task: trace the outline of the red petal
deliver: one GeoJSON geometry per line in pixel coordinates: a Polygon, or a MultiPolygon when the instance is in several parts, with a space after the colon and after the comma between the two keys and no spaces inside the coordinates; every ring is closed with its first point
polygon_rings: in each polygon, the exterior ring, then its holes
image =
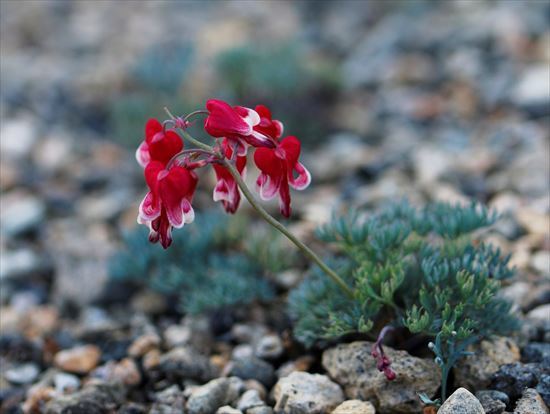
{"type": "Polygon", "coordinates": [[[291,202],[291,198],[290,194],[288,181],[286,179],[282,179],[279,187],[280,203],[279,203],[281,214],[285,217],[290,217],[291,212],[291,208],[290,206],[291,202]]]}
{"type": "Polygon", "coordinates": [[[229,135],[247,135],[251,133],[252,127],[239,115],[235,109],[225,102],[220,100],[212,99],[207,101],[206,107],[209,112],[209,114],[205,122],[205,129],[212,137],[223,137],[229,135]]]}
{"type": "Polygon", "coordinates": [[[150,142],[157,133],[162,131],[163,128],[162,125],[157,119],[152,118],[147,121],[147,122],[145,126],[145,137],[147,142],[150,142]]]}
{"type": "Polygon", "coordinates": [[[149,151],[151,159],[162,162],[165,166],[169,162],[171,158],[177,154],[182,150],[184,146],[182,140],[176,132],[172,131],[167,131],[163,138],[157,141],[149,143],[149,151]]]}
{"type": "Polygon", "coordinates": [[[301,146],[300,141],[295,136],[289,136],[280,141],[280,148],[284,149],[286,161],[289,168],[292,169],[298,161],[300,154],[301,150],[301,146]]]}

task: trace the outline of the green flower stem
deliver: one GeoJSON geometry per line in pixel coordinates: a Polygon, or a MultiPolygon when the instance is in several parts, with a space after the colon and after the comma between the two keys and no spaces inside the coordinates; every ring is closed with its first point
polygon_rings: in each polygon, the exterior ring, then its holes
{"type": "MultiPolygon", "coordinates": [[[[232,175],[246,198],[259,214],[266,221],[285,236],[299,248],[302,252],[316,263],[345,293],[350,298],[354,297],[353,291],[341,277],[321,260],[318,255],[291,233],[286,227],[267,212],[257,201],[245,183],[240,174],[229,160],[223,158],[222,163],[232,175]]],[[[184,130],[180,129],[181,133],[185,139],[197,147],[214,155],[221,156],[217,154],[214,148],[197,140],[184,130]]],[[[165,110],[172,120],[176,119],[174,115],[165,106],[165,110]]]]}
{"type": "Polygon", "coordinates": [[[350,298],[354,297],[353,292],[344,280],[334,271],[323,262],[316,253],[303,243],[294,235],[281,223],[268,213],[257,201],[247,186],[239,173],[230,161],[224,158],[223,164],[230,172],[246,198],[264,220],[284,235],[298,247],[302,252],[316,263],[350,298]]]}

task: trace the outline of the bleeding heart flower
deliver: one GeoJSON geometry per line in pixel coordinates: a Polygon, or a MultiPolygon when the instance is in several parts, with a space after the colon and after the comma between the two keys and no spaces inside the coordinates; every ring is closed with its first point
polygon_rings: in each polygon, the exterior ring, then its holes
{"type": "MultiPolygon", "coordinates": [[[[219,164],[214,163],[213,167],[215,171],[217,182],[213,192],[213,197],[214,201],[221,201],[226,211],[231,214],[235,213],[240,203],[241,197],[237,183],[227,168],[219,164]]],[[[247,160],[245,156],[238,156],[237,154],[235,161],[236,168],[241,175],[244,176],[247,160]]],[[[228,140],[224,139],[221,144],[223,152],[226,158],[231,159],[233,158],[233,151],[228,140]]]]}
{"type": "Polygon", "coordinates": [[[259,114],[260,118],[260,123],[254,126],[254,130],[267,136],[272,138],[276,141],[282,136],[283,130],[283,123],[277,120],[273,120],[270,110],[266,106],[262,105],[255,106],[255,111],[259,114]]]}
{"type": "Polygon", "coordinates": [[[230,141],[231,145],[236,147],[237,151],[237,155],[242,156],[246,155],[247,144],[257,147],[265,147],[272,148],[276,146],[273,140],[255,128],[261,121],[260,115],[255,111],[249,108],[238,106],[232,107],[224,101],[215,99],[207,100],[206,107],[209,113],[205,121],[205,130],[212,136],[216,138],[226,138],[230,141]]]}
{"type": "Polygon", "coordinates": [[[138,223],[148,225],[150,229],[149,240],[154,243],[160,241],[165,250],[172,242],[171,232],[172,228],[181,228],[186,223],[191,223],[194,219],[194,213],[191,203],[198,180],[194,172],[178,165],[171,167],[168,171],[162,162],[156,161],[150,161],[145,168],[145,177],[149,190],[139,207],[138,223]]]}
{"type": "Polygon", "coordinates": [[[265,148],[258,148],[254,155],[254,159],[256,166],[260,169],[261,173],[256,182],[260,196],[264,200],[268,200],[273,198],[278,192],[280,199],[280,211],[285,217],[289,217],[291,212],[290,204],[291,200],[290,196],[289,185],[298,190],[303,190],[311,183],[311,176],[307,169],[298,161],[301,149],[300,141],[295,136],[288,136],[280,141],[275,149],[265,148]],[[293,176],[296,171],[297,177],[293,176]]]}
{"type": "Polygon", "coordinates": [[[179,135],[173,130],[164,131],[162,124],[157,119],[149,119],[146,124],[145,129],[145,140],[141,143],[136,152],[136,158],[138,162],[142,167],[146,167],[150,161],[157,161],[165,165],[169,162],[171,158],[183,149],[183,143],[179,135]]]}

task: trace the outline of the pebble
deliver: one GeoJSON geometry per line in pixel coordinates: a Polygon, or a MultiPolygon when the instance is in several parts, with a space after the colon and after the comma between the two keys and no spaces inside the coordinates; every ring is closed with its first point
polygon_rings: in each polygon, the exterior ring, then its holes
{"type": "Polygon", "coordinates": [[[335,410],[333,410],[331,414],[375,414],[376,412],[375,408],[372,403],[367,401],[355,400],[348,400],[337,406],[335,410]]]}
{"type": "Polygon", "coordinates": [[[80,388],[80,381],[77,376],[62,372],[57,372],[54,377],[54,384],[55,388],[58,393],[62,394],[66,392],[74,392],[80,388]]]}
{"type": "Polygon", "coordinates": [[[78,374],[86,374],[96,367],[101,357],[101,351],[97,346],[91,345],[85,345],[61,351],[55,355],[54,362],[57,367],[65,371],[78,374]]]}
{"type": "Polygon", "coordinates": [[[272,386],[275,381],[275,374],[273,366],[267,362],[254,356],[246,358],[241,358],[232,360],[229,365],[229,374],[244,379],[242,380],[254,379],[258,381],[268,388],[272,386]]]}
{"type": "Polygon", "coordinates": [[[498,371],[493,374],[491,381],[491,388],[506,393],[510,398],[514,399],[520,397],[524,388],[531,388],[537,385],[540,374],[541,367],[540,364],[523,364],[518,362],[511,364],[506,364],[500,367],[498,371]]]}
{"type": "Polygon", "coordinates": [[[160,365],[161,357],[161,352],[157,349],[152,349],[143,356],[143,360],[142,361],[143,367],[147,370],[151,370],[159,366],[160,365]]]}
{"type": "Polygon", "coordinates": [[[518,347],[512,339],[503,337],[496,337],[490,340],[484,340],[477,344],[469,347],[468,351],[474,353],[459,360],[454,368],[456,383],[460,386],[474,390],[485,389],[489,386],[492,375],[503,365],[520,361],[520,352],[518,347]]]}
{"type": "Polygon", "coordinates": [[[410,355],[405,351],[400,351],[385,347],[386,354],[392,362],[392,368],[397,376],[393,382],[389,383],[383,373],[379,372],[376,367],[376,361],[371,355],[372,342],[358,341],[351,343],[338,345],[323,352],[322,364],[332,378],[342,386],[348,398],[370,401],[382,412],[392,410],[407,413],[417,412],[421,410],[421,403],[417,393],[425,393],[432,397],[440,386],[440,370],[432,359],[422,359],[410,355]]]}
{"type": "Polygon", "coordinates": [[[549,410],[547,406],[539,394],[536,390],[531,388],[526,388],[523,393],[521,399],[519,399],[514,410],[514,414],[548,414],[549,410]]]}
{"type": "Polygon", "coordinates": [[[110,361],[94,370],[92,374],[95,377],[100,378],[105,381],[108,382],[120,383],[126,386],[137,386],[141,381],[141,374],[137,365],[133,359],[129,358],[125,358],[118,362],[110,361]]]}
{"type": "Polygon", "coordinates": [[[5,370],[4,376],[8,381],[14,384],[19,384],[19,385],[32,383],[38,376],[40,372],[38,366],[32,363],[27,363],[5,370]]]}
{"type": "Polygon", "coordinates": [[[265,405],[265,403],[260,396],[260,394],[257,390],[251,389],[253,390],[248,390],[243,393],[239,400],[237,404],[238,409],[244,412],[253,407],[265,405]]]}
{"type": "Polygon", "coordinates": [[[515,103],[523,107],[531,107],[535,106],[545,108],[547,110],[550,99],[547,92],[550,88],[550,80],[548,74],[548,69],[547,65],[539,65],[530,67],[526,70],[518,81],[512,93],[512,97],[515,103]]]}
{"type": "Polygon", "coordinates": [[[191,379],[206,382],[216,377],[218,373],[218,369],[213,365],[207,357],[199,353],[191,347],[176,347],[167,353],[160,356],[159,364],[159,368],[168,378],[181,379],[191,379]]]}
{"type": "Polygon", "coordinates": [[[2,203],[2,208],[0,212],[0,220],[2,223],[1,233],[7,237],[14,237],[33,229],[43,223],[46,209],[44,202],[38,198],[34,196],[21,191],[13,191],[3,196],[2,203]]]}
{"type": "Polygon", "coordinates": [[[536,390],[540,395],[544,401],[547,405],[550,405],[550,374],[543,374],[540,378],[539,382],[536,388],[536,390]]]}
{"type": "Polygon", "coordinates": [[[246,413],[247,414],[273,414],[274,412],[272,408],[264,405],[265,406],[259,406],[253,407],[247,410],[246,413]]]}
{"type": "Polygon", "coordinates": [[[46,414],[71,413],[99,413],[108,412],[107,410],[113,410],[125,401],[125,392],[122,387],[114,384],[108,384],[101,382],[90,382],[83,390],[73,393],[54,398],[47,404],[43,412],[46,414]]]}
{"type": "Polygon", "coordinates": [[[486,414],[481,403],[474,395],[464,388],[459,388],[447,399],[437,412],[437,414],[486,414]]]}
{"type": "Polygon", "coordinates": [[[534,322],[539,323],[547,323],[550,319],[550,304],[545,304],[537,307],[533,309],[526,314],[526,317],[534,322]]]}
{"type": "Polygon", "coordinates": [[[46,269],[46,263],[39,255],[29,248],[21,248],[21,249],[10,251],[0,251],[0,281],[13,280],[19,280],[35,273],[40,273],[41,271],[46,269]]]}
{"type": "Polygon", "coordinates": [[[501,414],[506,408],[509,399],[507,395],[501,392],[492,390],[487,390],[483,391],[478,391],[475,395],[478,399],[483,407],[485,414],[501,414]]]}
{"type": "Polygon", "coordinates": [[[282,341],[278,335],[271,334],[263,337],[255,343],[255,355],[260,358],[265,359],[271,360],[279,358],[283,353],[284,350],[282,341]]]}
{"type": "Polygon", "coordinates": [[[532,268],[538,272],[547,279],[550,279],[550,251],[538,251],[533,254],[531,258],[531,262],[530,263],[532,268]]]}
{"type": "Polygon", "coordinates": [[[218,408],[229,404],[237,399],[244,388],[244,383],[240,378],[234,377],[221,377],[213,380],[202,386],[193,389],[187,403],[187,412],[190,414],[208,414],[216,412],[218,408]]]}
{"type": "Polygon", "coordinates": [[[2,138],[0,141],[0,147],[2,154],[8,158],[15,159],[29,156],[35,143],[38,138],[36,128],[32,120],[26,116],[3,121],[0,131],[2,138]]]}
{"type": "Polygon", "coordinates": [[[276,410],[280,409],[282,413],[289,414],[321,414],[329,412],[344,400],[344,394],[339,385],[333,382],[326,376],[318,374],[312,374],[304,372],[294,372],[288,376],[280,379],[274,387],[273,394],[276,401],[276,410]]]}
{"type": "Polygon", "coordinates": [[[539,343],[533,342],[526,345],[522,350],[522,361],[526,363],[535,362],[541,363],[545,360],[550,361],[550,343],[539,343]]]}
{"type": "Polygon", "coordinates": [[[133,341],[128,350],[128,355],[135,357],[141,357],[154,349],[156,349],[160,346],[161,340],[159,336],[155,333],[146,333],[133,341]]]}
{"type": "Polygon", "coordinates": [[[184,409],[185,405],[185,401],[183,393],[178,385],[173,385],[155,394],[155,403],[152,405],[150,413],[155,414],[161,414],[182,413],[186,411],[184,409]]]}
{"type": "Polygon", "coordinates": [[[241,410],[233,408],[233,407],[227,405],[217,409],[216,414],[243,414],[243,412],[241,410]]]}

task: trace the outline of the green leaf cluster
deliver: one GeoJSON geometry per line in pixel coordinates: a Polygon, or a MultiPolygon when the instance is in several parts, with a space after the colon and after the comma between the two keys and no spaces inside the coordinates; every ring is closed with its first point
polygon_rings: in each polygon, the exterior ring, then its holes
{"type": "Polygon", "coordinates": [[[401,201],[370,217],[365,217],[359,212],[335,219],[318,230],[318,236],[323,240],[336,246],[339,253],[336,271],[353,287],[354,297],[349,299],[330,281],[314,271],[289,297],[290,312],[296,322],[294,335],[309,347],[317,341],[334,338],[352,332],[360,332],[375,337],[381,327],[388,324],[407,328],[411,333],[438,337],[440,342],[450,341],[459,344],[473,337],[478,338],[494,334],[505,334],[516,328],[517,323],[510,313],[510,304],[497,296],[502,281],[513,276],[514,272],[508,265],[509,257],[502,254],[500,250],[479,241],[479,230],[492,225],[498,217],[476,202],[466,206],[435,203],[420,209],[401,201]]]}
{"type": "Polygon", "coordinates": [[[169,297],[176,297],[181,311],[194,314],[215,310],[228,306],[247,304],[257,300],[263,301],[271,299],[274,295],[274,286],[265,275],[270,275],[286,266],[291,267],[292,256],[285,256],[277,249],[282,245],[270,232],[254,238],[256,248],[252,250],[246,234],[247,223],[238,217],[230,217],[220,212],[202,212],[197,216],[193,224],[173,232],[173,243],[169,249],[163,250],[160,246],[149,243],[146,229],[142,227],[124,235],[124,247],[110,259],[110,275],[113,280],[132,281],[162,293],[169,297]],[[269,249],[279,260],[274,268],[269,267],[270,263],[259,251],[267,249],[264,245],[269,245],[269,249]]]}

